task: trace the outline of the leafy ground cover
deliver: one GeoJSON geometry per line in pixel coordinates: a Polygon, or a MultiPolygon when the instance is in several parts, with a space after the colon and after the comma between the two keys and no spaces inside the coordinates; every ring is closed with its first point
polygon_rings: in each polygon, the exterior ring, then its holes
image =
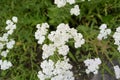
{"type": "MultiPolygon", "coordinates": [[[[37,76],[39,70],[41,70],[40,65],[40,64],[42,60],[42,46],[37,43],[37,39],[36,41],[34,36],[36,29],[36,24],[41,23],[39,24],[46,22],[51,26],[49,30],[51,31],[56,30],[56,26],[57,26],[61,23],[65,23],[70,25],[71,29],[73,27],[78,30],[78,32],[82,33],[85,40],[85,44],[81,47],[77,49],[74,48],[72,42],[68,43],[70,46],[70,51],[72,54],[67,56],[70,58],[70,62],[73,66],[73,72],[76,79],[77,80],[90,80],[91,76],[93,76],[93,74],[86,75],[85,71],[86,67],[84,65],[83,61],[87,59],[88,58],[92,58],[99,57],[102,61],[102,63],[99,70],[101,74],[107,73],[111,74],[109,75],[115,77],[114,72],[111,68],[109,68],[108,64],[112,65],[115,64],[114,61],[118,63],[119,65],[120,61],[120,53],[117,49],[117,45],[114,45],[114,40],[112,36],[114,33],[117,27],[120,26],[120,0],[94,0],[82,2],[80,0],[76,0],[76,4],[78,4],[80,8],[80,15],[78,16],[70,15],[70,9],[75,5],[72,5],[66,4],[65,7],[59,8],[54,4],[54,0],[1,0],[0,3],[0,37],[5,32],[6,20],[12,18],[12,16],[17,16],[18,20],[17,27],[14,33],[10,37],[15,39],[16,43],[14,47],[9,53],[7,57],[7,59],[11,61],[13,65],[10,69],[3,71],[5,70],[0,70],[0,80],[39,80],[37,76]],[[107,24],[108,28],[112,29],[111,35],[109,35],[107,39],[100,41],[97,38],[98,35],[100,30],[99,31],[99,26],[104,23],[107,24]]],[[[0,55],[0,59],[2,58],[0,55]]]]}

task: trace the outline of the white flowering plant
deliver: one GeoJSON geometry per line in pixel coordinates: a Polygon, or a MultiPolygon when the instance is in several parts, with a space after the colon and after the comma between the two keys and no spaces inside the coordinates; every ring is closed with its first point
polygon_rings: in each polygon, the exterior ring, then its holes
{"type": "Polygon", "coordinates": [[[120,7],[120,0],[19,0],[13,0],[9,1],[5,0],[1,0],[0,3],[0,80],[82,80],[109,80],[111,79],[116,80],[120,80],[120,22],[120,15],[119,11],[120,7]]]}

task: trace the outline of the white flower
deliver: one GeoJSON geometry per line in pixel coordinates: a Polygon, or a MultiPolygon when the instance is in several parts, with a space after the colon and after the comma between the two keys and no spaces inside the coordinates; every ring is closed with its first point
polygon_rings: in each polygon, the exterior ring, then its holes
{"type": "Polygon", "coordinates": [[[6,42],[6,46],[8,49],[12,49],[15,43],[15,42],[12,38],[7,44],[6,42]]]}
{"type": "Polygon", "coordinates": [[[80,46],[83,45],[85,42],[85,40],[83,39],[76,41],[74,45],[75,45],[75,49],[76,48],[82,47],[80,46]]]}
{"type": "Polygon", "coordinates": [[[69,25],[68,24],[60,23],[57,27],[57,31],[60,32],[65,33],[69,31],[70,29],[69,25]]]}
{"type": "Polygon", "coordinates": [[[114,68],[116,79],[120,79],[120,68],[117,64],[115,67],[114,65],[114,68]]]}
{"type": "Polygon", "coordinates": [[[102,40],[103,36],[102,34],[99,34],[97,37],[98,40],[102,40]]]}
{"type": "Polygon", "coordinates": [[[67,26],[69,28],[68,25],[65,25],[65,24],[59,24],[56,31],[53,31],[48,35],[48,39],[55,43],[54,44],[57,47],[64,45],[66,42],[68,42],[69,39],[70,37],[70,35],[67,33],[67,26]],[[62,30],[62,27],[64,29],[64,27],[66,27],[65,30],[62,30]],[[63,27],[63,26],[65,26],[63,27]],[[60,28],[61,27],[61,28],[60,28]]]}
{"type": "Polygon", "coordinates": [[[49,27],[48,23],[42,23],[42,25],[41,26],[46,28],[50,28],[49,27]]]}
{"type": "Polygon", "coordinates": [[[120,46],[118,46],[117,50],[120,52],[120,46]]]}
{"type": "Polygon", "coordinates": [[[49,77],[47,76],[43,73],[41,72],[43,71],[39,71],[37,76],[39,76],[37,77],[41,80],[44,80],[49,77]]]}
{"type": "Polygon", "coordinates": [[[111,29],[106,29],[107,34],[110,35],[111,31],[111,29]]]}
{"type": "Polygon", "coordinates": [[[52,80],[74,80],[73,74],[70,70],[72,67],[73,66],[68,63],[69,59],[68,60],[65,56],[63,61],[58,60],[57,63],[55,63],[51,60],[45,60],[41,63],[40,67],[41,65],[42,71],[39,71],[38,73],[38,77],[40,80],[44,80],[48,78],[50,78],[52,80]]]}
{"type": "Polygon", "coordinates": [[[56,47],[58,47],[64,45],[66,45],[64,44],[70,40],[68,39],[74,38],[75,42],[75,43],[76,48],[81,47],[81,45],[85,43],[85,39],[84,41],[83,37],[81,33],[77,33],[77,30],[73,28],[71,28],[67,25],[69,24],[60,23],[62,24],[60,24],[57,26],[57,30],[56,31],[52,31],[49,35],[48,33],[48,39],[52,41],[56,47]]]}
{"type": "Polygon", "coordinates": [[[64,80],[63,75],[61,74],[56,76],[55,76],[50,79],[52,80],[64,80]]]}
{"type": "Polygon", "coordinates": [[[70,11],[71,15],[76,15],[77,17],[80,13],[80,10],[78,5],[75,5],[74,8],[73,7],[70,11]]]}
{"type": "Polygon", "coordinates": [[[120,25],[117,29],[116,27],[116,31],[119,32],[120,32],[120,25]]]}
{"type": "Polygon", "coordinates": [[[75,0],[54,0],[54,4],[56,4],[58,8],[64,7],[65,6],[67,2],[71,5],[75,3],[75,0]]]}
{"type": "Polygon", "coordinates": [[[9,61],[5,60],[4,61],[0,61],[1,70],[5,70],[10,68],[12,65],[13,64],[9,61]]]}
{"type": "Polygon", "coordinates": [[[54,80],[58,78],[58,80],[62,80],[60,79],[65,80],[74,80],[73,73],[69,70],[72,69],[72,65],[68,63],[69,59],[68,60],[65,56],[63,61],[58,60],[56,64],[55,63],[55,68],[53,72],[55,74],[53,75],[57,75],[53,77],[50,79],[54,80]]]}
{"type": "Polygon", "coordinates": [[[5,50],[7,51],[2,51],[1,54],[1,56],[6,57],[7,57],[7,55],[9,51],[10,50],[5,50]]]}
{"type": "Polygon", "coordinates": [[[13,32],[13,30],[10,30],[6,33],[9,34],[11,35],[13,32]]]}
{"type": "Polygon", "coordinates": [[[10,20],[7,20],[6,23],[8,25],[12,25],[14,23],[10,20]]]}
{"type": "Polygon", "coordinates": [[[38,44],[42,44],[44,42],[45,38],[46,37],[41,35],[38,37],[40,37],[38,41],[38,44]]]}
{"type": "Polygon", "coordinates": [[[45,61],[41,62],[41,65],[40,65],[42,69],[43,70],[38,72],[38,77],[40,80],[44,80],[48,78],[52,77],[54,68],[54,62],[51,60],[43,60],[45,61]]]}
{"type": "Polygon", "coordinates": [[[41,37],[42,36],[40,31],[37,30],[35,33],[35,39],[38,39],[38,41],[41,37]]]}
{"type": "Polygon", "coordinates": [[[49,44],[49,45],[44,44],[42,48],[43,51],[42,58],[45,59],[54,54],[54,52],[56,49],[56,48],[53,44],[49,44]]]}
{"type": "Polygon", "coordinates": [[[56,4],[58,8],[63,7],[66,5],[66,0],[54,0],[54,4],[56,4]]]}
{"type": "Polygon", "coordinates": [[[60,23],[57,27],[57,30],[56,31],[52,31],[49,35],[48,33],[48,39],[52,41],[56,47],[58,47],[64,45],[66,45],[64,44],[70,40],[68,39],[74,38],[75,42],[75,46],[76,48],[81,47],[81,44],[82,46],[85,42],[85,39],[84,41],[83,37],[81,33],[77,33],[77,30],[73,28],[70,28],[68,24],[61,23],[61,25],[60,23]]]}
{"type": "Polygon", "coordinates": [[[16,24],[9,24],[11,25],[7,25],[5,29],[8,30],[12,30],[16,29],[16,24]]]}
{"type": "Polygon", "coordinates": [[[84,41],[83,37],[81,33],[77,33],[75,37],[74,35],[75,44],[75,48],[81,47],[81,44],[82,46],[85,42],[85,39],[84,41]]]}
{"type": "MultiPolygon", "coordinates": [[[[44,60],[41,64],[42,71],[39,71],[38,74],[38,78],[42,80],[48,79],[55,80],[74,80],[73,74],[70,70],[72,69],[72,65],[68,63],[69,61],[70,60],[66,58],[66,54],[67,55],[69,51],[69,47],[65,44],[70,40],[68,39],[74,39],[75,43],[75,47],[77,48],[82,46],[81,45],[85,43],[85,39],[84,41],[83,36],[81,33],[77,33],[77,30],[73,28],[70,28],[68,24],[67,24],[62,23],[57,26],[57,30],[56,31],[52,31],[46,36],[51,42],[51,44],[43,44],[42,49],[43,50],[42,59],[44,60]],[[49,58],[53,56],[55,52],[55,55],[62,55],[64,57],[64,61],[63,59],[57,61],[56,60],[54,64],[53,61],[49,59],[49,58]]],[[[36,26],[38,30],[37,30],[35,34],[35,38],[39,40],[41,37],[42,36],[46,35],[48,33],[44,33],[44,29],[46,28],[41,28],[41,25],[39,24],[36,26]]]]}
{"type": "Polygon", "coordinates": [[[105,30],[107,28],[107,24],[101,24],[101,25],[99,29],[101,30],[105,30]]]}
{"type": "Polygon", "coordinates": [[[55,36],[54,34],[52,38],[52,33],[51,35],[50,33],[48,36],[51,36],[51,38],[49,38],[49,39],[53,38],[52,39],[54,43],[55,46],[57,47],[63,45],[68,41],[69,37],[69,36],[66,35],[66,33],[55,32],[55,36]]]}
{"type": "Polygon", "coordinates": [[[120,36],[119,38],[120,34],[120,33],[116,32],[115,32],[113,36],[114,40],[115,40],[115,44],[118,45],[120,45],[120,41],[119,43],[120,39],[120,36]]]}
{"type": "Polygon", "coordinates": [[[13,22],[11,20],[7,20],[6,23],[7,25],[5,29],[8,30],[7,34],[10,35],[13,33],[14,29],[16,29],[16,24],[12,23],[14,22],[17,23],[17,17],[14,17],[12,18],[13,22]]]}
{"type": "MultiPolygon", "coordinates": [[[[6,23],[7,25],[5,29],[8,31],[2,35],[4,36],[0,37],[0,47],[1,51],[0,49],[1,53],[1,56],[6,57],[7,57],[7,55],[9,51],[9,49],[12,49],[14,44],[15,44],[15,41],[12,39],[9,40],[9,34],[10,36],[13,32],[15,28],[16,30],[16,24],[14,23],[17,23],[17,17],[13,17],[12,20],[7,20],[6,23]],[[1,50],[5,47],[3,46],[6,46],[6,50],[1,50]]],[[[9,69],[12,65],[13,64],[9,61],[5,60],[4,61],[0,60],[0,69],[3,70],[9,69]]]]}
{"type": "Polygon", "coordinates": [[[52,80],[75,80],[73,76],[73,73],[71,71],[67,71],[63,73],[55,76],[50,79],[52,80]]]}
{"type": "Polygon", "coordinates": [[[53,73],[55,74],[53,75],[60,74],[61,74],[67,71],[68,70],[72,69],[72,65],[68,63],[69,59],[65,58],[67,59],[65,59],[62,61],[58,60],[56,64],[55,63],[55,68],[53,73]]]}
{"type": "Polygon", "coordinates": [[[110,36],[111,30],[112,29],[107,29],[107,25],[106,24],[102,24],[99,29],[100,29],[100,32],[97,37],[98,40],[106,39],[109,34],[110,36]]]}
{"type": "Polygon", "coordinates": [[[64,55],[62,56],[66,56],[67,55],[69,51],[69,47],[67,45],[63,45],[63,46],[58,47],[58,53],[64,55]]]}
{"type": "Polygon", "coordinates": [[[6,33],[5,32],[1,38],[1,41],[6,42],[8,41],[8,34],[6,33]]]}
{"type": "Polygon", "coordinates": [[[49,61],[45,60],[40,64],[42,65],[40,65],[44,74],[48,76],[52,76],[53,74],[54,66],[54,62],[51,60],[47,60],[49,61]]]}
{"type": "Polygon", "coordinates": [[[85,66],[89,67],[86,69],[86,73],[89,74],[91,71],[93,74],[97,74],[98,72],[99,66],[101,63],[101,62],[100,58],[96,58],[94,59],[88,59],[84,61],[85,65],[85,66]]]}
{"type": "Polygon", "coordinates": [[[75,2],[75,0],[65,0],[70,4],[74,4],[75,2]]]}
{"type": "Polygon", "coordinates": [[[46,29],[50,27],[49,26],[47,23],[42,23],[41,25],[39,24],[36,25],[37,31],[35,33],[35,40],[36,38],[38,40],[38,44],[42,44],[43,43],[45,39],[45,35],[47,34],[48,29],[46,29]]]}
{"type": "Polygon", "coordinates": [[[40,29],[41,25],[42,24],[37,24],[36,27],[38,29],[40,29]]]}
{"type": "Polygon", "coordinates": [[[48,30],[46,30],[50,27],[49,26],[47,23],[43,23],[40,25],[41,24],[37,24],[36,28],[39,29],[35,32],[38,33],[41,35],[45,36],[46,35],[48,30]]]}
{"type": "Polygon", "coordinates": [[[51,31],[49,35],[48,33],[48,39],[52,41],[53,42],[54,41],[54,37],[56,34],[56,32],[55,31],[51,31]]]}
{"type": "Polygon", "coordinates": [[[76,36],[77,36],[77,30],[73,28],[72,27],[69,31],[70,35],[72,35],[72,38],[76,36]]]}
{"type": "Polygon", "coordinates": [[[115,40],[114,44],[118,45],[118,48],[117,48],[120,53],[120,27],[119,27],[115,29],[117,30],[116,31],[113,35],[114,40],[115,40]]]}
{"type": "Polygon", "coordinates": [[[13,16],[12,19],[13,22],[16,23],[18,22],[18,20],[16,16],[13,16]]]}

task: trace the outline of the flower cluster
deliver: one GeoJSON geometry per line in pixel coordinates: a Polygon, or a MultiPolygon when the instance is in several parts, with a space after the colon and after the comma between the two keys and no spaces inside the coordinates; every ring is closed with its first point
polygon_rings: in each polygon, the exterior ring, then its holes
{"type": "Polygon", "coordinates": [[[9,61],[5,60],[4,61],[0,60],[1,69],[4,70],[9,69],[12,65],[13,64],[9,61]]]}
{"type": "MultiPolygon", "coordinates": [[[[55,0],[54,2],[57,6],[58,8],[63,7],[65,6],[67,2],[70,4],[74,4],[75,2],[75,0],[55,0]]],[[[78,16],[80,14],[80,10],[78,5],[75,5],[72,9],[71,7],[70,14],[73,15],[78,16]]]]}
{"type": "Polygon", "coordinates": [[[65,56],[66,56],[69,51],[69,47],[67,45],[63,45],[58,47],[55,46],[55,44],[48,44],[50,45],[44,44],[42,48],[43,52],[42,57],[44,59],[48,58],[50,56],[54,55],[54,52],[57,51],[58,51],[59,54],[65,56]]]}
{"type": "Polygon", "coordinates": [[[114,68],[116,79],[120,79],[120,68],[117,64],[115,67],[114,65],[114,68]]]}
{"type": "Polygon", "coordinates": [[[85,39],[84,41],[83,37],[81,33],[77,33],[77,30],[73,28],[70,28],[68,24],[61,23],[61,25],[60,23],[57,27],[57,30],[56,31],[52,31],[48,36],[48,39],[52,41],[55,45],[57,47],[64,45],[65,43],[69,41],[69,39],[73,38],[75,41],[75,46],[76,48],[81,47],[81,44],[82,46],[85,42],[85,39]],[[77,44],[78,42],[78,46],[77,44]]]}
{"type": "Polygon", "coordinates": [[[74,43],[75,47],[76,48],[81,47],[81,44],[82,46],[85,42],[85,39],[84,41],[83,37],[81,33],[77,33],[77,30],[73,28],[70,28],[68,24],[61,23],[61,25],[60,23],[57,27],[57,30],[55,31],[51,31],[49,35],[48,33],[48,39],[53,43],[48,45],[46,44],[44,44],[42,48],[43,52],[43,54],[42,58],[45,59],[54,54],[55,51],[57,50],[59,54],[64,55],[62,56],[66,56],[69,51],[69,47],[66,45],[65,45],[69,40],[69,39],[73,38],[75,41],[75,45],[74,43]]]}
{"type": "Polygon", "coordinates": [[[72,67],[73,66],[68,63],[69,59],[65,58],[64,57],[64,61],[62,61],[58,60],[56,64],[51,60],[46,61],[48,60],[44,60],[41,64],[42,71],[39,71],[38,74],[38,78],[41,80],[49,79],[54,80],[74,80],[73,74],[70,70],[72,67]]]}
{"type": "Polygon", "coordinates": [[[115,41],[115,43],[114,44],[118,45],[118,48],[117,48],[120,53],[120,28],[119,26],[116,30],[116,31],[113,36],[113,37],[115,41]]]}
{"type": "Polygon", "coordinates": [[[108,34],[109,36],[111,32],[111,29],[107,29],[107,25],[106,24],[102,24],[99,29],[100,29],[100,34],[97,36],[98,40],[106,39],[108,34]]]}
{"type": "Polygon", "coordinates": [[[80,10],[78,5],[75,5],[73,9],[72,7],[70,11],[71,15],[79,16],[78,15],[80,14],[80,10]]]}
{"type": "MultiPolygon", "coordinates": [[[[70,28],[68,24],[61,23],[61,25],[60,23],[57,27],[57,30],[55,31],[51,31],[50,34],[46,35],[45,33],[44,35],[45,37],[45,34],[51,43],[47,45],[48,44],[43,44],[42,49],[43,50],[42,59],[44,60],[41,64],[42,71],[39,71],[38,74],[39,79],[43,80],[51,78],[49,79],[53,80],[57,80],[55,79],[62,80],[74,80],[73,74],[70,70],[72,67],[73,66],[68,63],[69,61],[70,60],[66,58],[68,57],[66,57],[69,51],[69,48],[67,44],[66,46],[67,41],[68,43],[70,39],[74,39],[75,42],[74,46],[75,44],[75,48],[81,47],[81,44],[82,46],[85,42],[81,33],[77,33],[77,30],[73,28],[70,28]],[[58,56],[61,55],[65,58],[63,60],[59,60],[55,62],[57,63],[54,63],[52,60],[48,59],[50,56],[54,56],[54,54],[57,54],[58,56]]],[[[39,38],[40,39],[42,38],[41,35],[42,34],[41,31],[37,34],[39,38]]],[[[46,32],[47,34],[47,29],[46,32]]]]}
{"type": "Polygon", "coordinates": [[[43,51],[42,58],[45,59],[54,54],[54,52],[56,49],[54,45],[52,44],[46,45],[48,44],[44,44],[42,48],[43,51]]]}
{"type": "MultiPolygon", "coordinates": [[[[16,42],[12,39],[7,38],[11,35],[12,35],[12,34],[16,28],[16,24],[18,20],[17,17],[13,16],[15,17],[12,17],[12,20],[7,20],[6,23],[7,25],[5,29],[8,31],[2,35],[4,36],[0,37],[0,50],[1,56],[6,57],[7,57],[7,53],[8,54],[10,49],[12,49],[15,43],[16,42]],[[6,46],[6,48],[3,47],[6,46]]],[[[0,65],[2,70],[5,70],[12,66],[12,63],[10,61],[4,60],[0,60],[0,65]]]]}
{"type": "Polygon", "coordinates": [[[63,7],[67,4],[65,3],[74,4],[75,2],[75,0],[54,0],[54,4],[56,4],[58,8],[63,7]]]}
{"type": "Polygon", "coordinates": [[[49,26],[47,23],[43,23],[40,25],[41,24],[37,24],[36,29],[37,27],[37,31],[35,33],[35,39],[39,40],[38,41],[38,44],[42,44],[43,43],[45,39],[45,35],[46,35],[48,30],[46,29],[50,27],[49,26]]]}
{"type": "Polygon", "coordinates": [[[85,65],[85,66],[89,67],[86,69],[86,73],[89,74],[91,71],[93,74],[97,74],[98,73],[99,65],[101,64],[101,60],[98,58],[94,58],[96,59],[88,59],[84,61],[85,65]]]}

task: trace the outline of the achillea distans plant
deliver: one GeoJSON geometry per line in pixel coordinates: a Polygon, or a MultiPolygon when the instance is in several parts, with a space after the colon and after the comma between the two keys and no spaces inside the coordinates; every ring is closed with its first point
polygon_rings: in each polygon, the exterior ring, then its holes
{"type": "Polygon", "coordinates": [[[54,80],[74,80],[73,74],[70,70],[72,69],[72,65],[71,65],[67,62],[70,60],[66,58],[65,57],[63,61],[59,60],[56,62],[56,63],[49,59],[48,61],[46,60],[44,60],[41,64],[42,71],[39,71],[38,74],[38,78],[41,80],[49,79],[54,80]]]}
{"type": "Polygon", "coordinates": [[[56,4],[58,8],[63,7],[66,5],[66,0],[54,0],[54,4],[56,4]]]}
{"type": "Polygon", "coordinates": [[[12,65],[12,63],[10,61],[4,60],[5,61],[1,60],[0,59],[1,70],[5,70],[10,68],[12,65]]]}
{"type": "Polygon", "coordinates": [[[85,65],[85,66],[89,67],[86,69],[86,72],[88,75],[91,71],[93,74],[98,74],[99,64],[100,66],[101,62],[100,58],[97,58],[93,59],[88,59],[84,61],[85,65]]]}
{"type": "Polygon", "coordinates": [[[116,79],[120,79],[120,68],[117,64],[115,67],[114,65],[114,68],[116,79]]]}
{"type": "Polygon", "coordinates": [[[113,36],[114,40],[115,40],[114,44],[118,46],[117,50],[120,52],[120,28],[119,26],[116,30],[116,31],[113,36]]]}
{"type": "Polygon", "coordinates": [[[0,37],[0,54],[3,58],[4,56],[4,59],[1,59],[0,62],[0,69],[4,70],[9,69],[12,65],[13,64],[9,61],[5,60],[5,57],[6,59],[8,52],[9,54],[10,49],[12,49],[15,43],[14,39],[9,39],[9,36],[13,34],[13,33],[16,28],[16,24],[18,20],[17,17],[13,16],[12,19],[13,20],[7,20],[6,23],[7,25],[5,29],[8,31],[2,35],[4,36],[0,37]],[[5,47],[6,45],[6,49],[5,47]]]}
{"type": "Polygon", "coordinates": [[[107,29],[107,24],[102,24],[99,29],[100,29],[100,32],[98,36],[97,35],[98,40],[106,39],[109,34],[110,36],[111,30],[112,29],[107,29]]]}
{"type": "MultiPolygon", "coordinates": [[[[115,10],[117,10],[119,6],[120,0],[63,0],[34,0],[26,1],[28,0],[20,1],[18,5],[14,5],[19,2],[17,0],[13,0],[12,3],[8,0],[2,0],[0,6],[1,13],[2,13],[0,18],[2,23],[7,15],[16,14],[21,18],[20,26],[21,25],[25,27],[20,27],[16,33],[18,41],[17,44],[14,39],[10,38],[16,28],[16,24],[18,21],[17,17],[12,17],[12,19],[6,21],[7,26],[6,26],[5,30],[7,30],[4,34],[2,29],[1,31],[0,36],[0,80],[5,80],[3,79],[10,80],[37,80],[38,78],[41,80],[82,80],[80,79],[86,80],[86,76],[88,78],[91,73],[95,76],[100,74],[102,69],[102,75],[106,74],[106,70],[109,74],[109,72],[114,73],[116,79],[120,80],[120,65],[116,63],[120,56],[119,54],[120,50],[120,27],[117,28],[112,38],[111,38],[111,28],[113,30],[115,29],[112,25],[119,25],[120,20],[119,19],[119,13],[115,10]],[[45,21],[45,20],[49,22],[54,28],[50,28],[48,23],[37,24],[36,29],[35,35],[36,42],[41,46],[39,46],[34,42],[33,35],[34,30],[32,26],[37,22],[45,21]],[[109,29],[106,24],[101,24],[100,28],[95,26],[101,22],[105,22],[112,27],[109,29]],[[112,63],[114,72],[109,71],[109,66],[110,68],[112,63]],[[54,29],[56,24],[60,24],[56,28],[56,30],[52,31],[54,29]],[[96,41],[96,33],[100,30],[96,41]],[[15,50],[12,50],[15,44],[17,45],[15,50]],[[71,27],[67,24],[62,23],[60,22],[70,23],[71,27]],[[84,34],[84,36],[80,33],[77,32],[80,31],[84,34]],[[76,29],[72,28],[75,24],[76,29]],[[11,55],[12,51],[16,53],[11,55]],[[42,50],[42,54],[38,53],[42,50]],[[25,3],[23,7],[20,6],[25,3]],[[38,65],[39,61],[40,59],[40,65],[38,65]],[[14,69],[9,67],[13,67],[14,63],[14,69]],[[11,8],[7,11],[8,7],[11,8]],[[107,40],[108,35],[110,38],[107,40]],[[20,10],[17,13],[16,10],[20,10]],[[115,49],[117,45],[118,49],[115,49]],[[73,48],[78,48],[76,50],[73,48]],[[38,57],[42,57],[42,62],[41,58],[38,57]],[[38,52],[37,54],[34,52],[38,52]],[[111,44],[114,43],[115,45],[111,44]],[[86,73],[87,75],[83,74],[86,73]],[[115,60],[115,64],[114,61],[112,61],[115,60]],[[86,40],[86,45],[85,43],[86,40]],[[109,65],[110,62],[110,67],[109,65]],[[81,68],[86,68],[84,69],[81,68]]],[[[99,78],[98,80],[103,80],[99,78]]],[[[102,77],[104,76],[99,75],[102,77]]]]}
{"type": "Polygon", "coordinates": [[[70,4],[74,4],[75,2],[75,0],[65,0],[70,4]]]}
{"type": "Polygon", "coordinates": [[[74,8],[71,8],[70,13],[71,15],[75,15],[76,16],[80,15],[80,10],[78,5],[75,5],[74,8]]]}
{"type": "Polygon", "coordinates": [[[67,4],[65,3],[74,4],[75,2],[75,0],[54,0],[54,4],[56,4],[58,8],[63,7],[67,4]]]}
{"type": "Polygon", "coordinates": [[[42,44],[43,43],[45,39],[45,35],[47,34],[47,28],[49,28],[49,25],[47,23],[43,23],[40,25],[41,24],[37,24],[36,29],[37,27],[37,31],[35,33],[35,39],[39,40],[38,41],[38,44],[42,44]]]}
{"type": "MultiPolygon", "coordinates": [[[[67,55],[69,51],[69,46],[65,44],[68,42],[69,42],[70,39],[74,39],[75,45],[74,43],[75,48],[81,47],[85,42],[81,33],[77,33],[77,30],[73,28],[70,28],[68,24],[67,24],[62,23],[57,26],[57,30],[55,31],[51,31],[50,34],[46,35],[47,36],[47,40],[48,38],[50,42],[49,44],[43,44],[42,48],[43,52],[42,56],[43,60],[43,61],[40,66],[41,66],[42,69],[43,70],[38,72],[38,78],[41,80],[49,79],[54,80],[74,80],[73,73],[71,72],[72,66],[73,65],[69,64],[69,58],[68,60],[67,55]],[[58,56],[58,60],[56,61],[53,60],[49,57],[56,55],[58,56]]],[[[46,34],[47,34],[48,29],[47,31],[46,29],[46,34]]],[[[35,33],[36,36],[36,32],[38,32],[37,30],[35,33]]]]}
{"type": "MultiPolygon", "coordinates": [[[[55,0],[54,3],[55,4],[56,4],[58,8],[64,7],[66,4],[67,3],[71,4],[69,5],[75,4],[75,0],[55,0]]],[[[74,7],[70,9],[70,14],[73,15],[77,16],[81,14],[80,13],[79,5],[75,5],[74,7]]]]}
{"type": "Polygon", "coordinates": [[[69,40],[70,39],[74,39],[75,43],[75,45],[74,43],[75,48],[81,47],[81,44],[82,46],[85,42],[85,39],[84,41],[83,37],[81,33],[77,33],[77,30],[73,28],[70,28],[68,24],[61,23],[61,25],[60,23],[57,27],[57,30],[55,31],[50,31],[52,32],[48,35],[48,39],[53,42],[56,47],[61,47],[59,46],[65,45],[65,42],[66,44],[69,40]],[[79,43],[78,45],[76,44],[79,43]]]}

